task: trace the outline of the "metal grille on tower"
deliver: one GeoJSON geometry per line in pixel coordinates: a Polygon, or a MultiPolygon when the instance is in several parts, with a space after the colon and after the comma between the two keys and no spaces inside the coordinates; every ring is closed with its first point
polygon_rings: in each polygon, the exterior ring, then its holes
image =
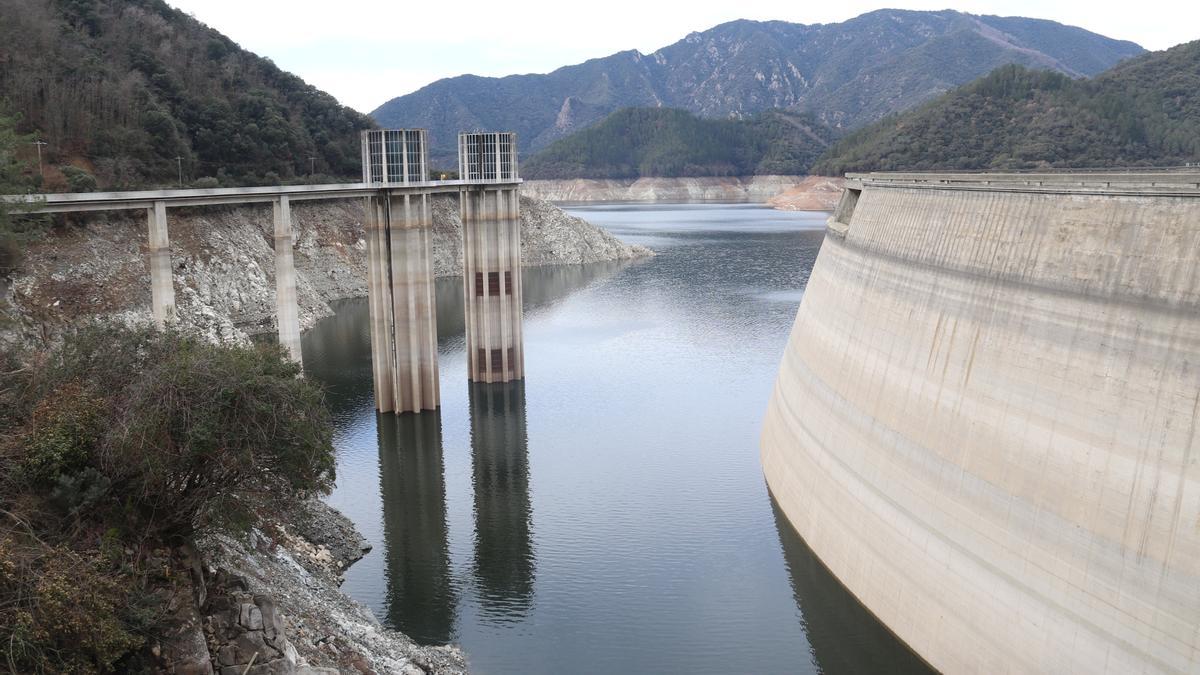
{"type": "Polygon", "coordinates": [[[515,182],[518,178],[518,162],[516,148],[516,134],[512,132],[462,132],[459,136],[460,179],[472,182],[515,182]]]}
{"type": "Polygon", "coordinates": [[[427,132],[423,129],[391,129],[389,130],[366,130],[362,132],[362,150],[363,182],[369,184],[396,184],[403,185],[428,181],[428,171],[426,149],[427,132]]]}

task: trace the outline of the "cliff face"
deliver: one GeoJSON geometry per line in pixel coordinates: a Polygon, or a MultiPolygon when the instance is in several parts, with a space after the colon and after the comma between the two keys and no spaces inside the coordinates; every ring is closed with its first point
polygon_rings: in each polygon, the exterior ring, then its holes
{"type": "MultiPolygon", "coordinates": [[[[146,255],[146,218],[100,212],[77,225],[53,232],[29,249],[22,273],[11,281],[11,297],[25,339],[35,339],[70,321],[93,315],[149,319],[150,288],[146,255]]],[[[195,327],[214,340],[239,341],[252,334],[274,332],[275,288],[271,211],[266,205],[231,208],[182,209],[169,211],[169,227],[177,307],[183,325],[195,327]]],[[[300,202],[293,205],[293,221],[297,234],[295,260],[302,329],[331,314],[330,300],[366,295],[366,245],[361,201],[300,202]]],[[[522,257],[526,265],[575,264],[635,258],[653,254],[645,248],[625,245],[607,232],[539,200],[521,198],[522,257]]],[[[456,196],[434,198],[434,269],[438,277],[461,274],[461,227],[456,196]]]]}
{"type": "Polygon", "coordinates": [[[836,206],[840,198],[844,184],[844,179],[840,178],[820,176],[807,176],[799,183],[768,199],[767,204],[778,210],[793,211],[832,211],[836,206]]]}
{"type": "Polygon", "coordinates": [[[767,483],[788,519],[830,569],[881,621],[941,672],[1196,672],[1200,665],[1200,475],[1196,367],[1200,356],[1200,175],[1084,176],[947,177],[940,183],[928,175],[891,179],[886,175],[865,177],[838,207],[806,288],[763,425],[762,460],[767,483]]]}
{"type": "Polygon", "coordinates": [[[564,202],[617,201],[642,202],[683,202],[688,201],[763,202],[802,182],[805,177],[797,176],[762,176],[708,178],[703,177],[689,178],[589,179],[529,180],[522,184],[522,194],[548,201],[564,202]]]}

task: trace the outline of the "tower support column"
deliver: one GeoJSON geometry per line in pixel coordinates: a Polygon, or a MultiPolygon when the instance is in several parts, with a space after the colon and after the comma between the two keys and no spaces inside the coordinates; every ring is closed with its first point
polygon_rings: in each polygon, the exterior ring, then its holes
{"type": "Polygon", "coordinates": [[[278,340],[295,362],[302,363],[299,316],[293,246],[294,240],[288,196],[283,195],[273,202],[274,245],[275,251],[277,300],[278,340]]]}
{"type": "Polygon", "coordinates": [[[463,225],[464,286],[469,380],[476,382],[507,382],[524,378],[520,252],[519,196],[516,185],[493,188],[472,188],[461,191],[461,214],[463,225]]]}
{"type": "Polygon", "coordinates": [[[166,202],[157,200],[151,208],[147,209],[149,237],[148,242],[149,260],[152,294],[152,313],[156,324],[160,327],[175,320],[176,313],[166,211],[166,202]]]}
{"type": "Polygon", "coordinates": [[[381,412],[417,412],[437,409],[440,403],[437,357],[436,314],[431,248],[431,208],[429,195],[425,193],[383,194],[368,199],[367,222],[369,305],[371,320],[372,358],[377,410],[381,412]]]}

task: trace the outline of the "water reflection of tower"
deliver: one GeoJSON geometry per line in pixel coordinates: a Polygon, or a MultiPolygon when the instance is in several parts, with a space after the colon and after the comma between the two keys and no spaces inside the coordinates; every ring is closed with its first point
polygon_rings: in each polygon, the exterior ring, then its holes
{"type": "Polygon", "coordinates": [[[505,383],[470,383],[471,436],[475,509],[475,554],[474,573],[484,611],[499,619],[522,618],[529,607],[533,592],[535,564],[531,540],[531,517],[524,384],[521,380],[505,383]]]}
{"type": "Polygon", "coordinates": [[[820,561],[787,520],[772,496],[771,504],[793,591],[817,671],[825,675],[880,672],[901,675],[931,675],[934,671],[900,641],[853,596],[820,561]]]}
{"type": "Polygon", "coordinates": [[[436,411],[417,414],[377,414],[382,507],[383,511],[387,591],[388,624],[424,644],[447,644],[451,639],[455,621],[456,593],[450,576],[440,414],[436,411]]]}

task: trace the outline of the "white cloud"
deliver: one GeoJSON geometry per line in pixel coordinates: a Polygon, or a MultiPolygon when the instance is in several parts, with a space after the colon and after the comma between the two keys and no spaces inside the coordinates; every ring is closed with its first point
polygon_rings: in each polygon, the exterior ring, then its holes
{"type": "MultiPolygon", "coordinates": [[[[804,3],[776,0],[745,0],[736,3],[699,0],[685,5],[629,0],[608,0],[598,3],[460,1],[451,3],[433,1],[400,3],[393,0],[252,0],[167,0],[257,53],[265,56],[359,110],[369,111],[392,97],[413,91],[439,78],[468,73],[490,76],[546,71],[629,48],[649,53],[694,32],[737,18],[815,23],[839,22],[882,6],[918,9],[945,9],[946,0],[919,0],[891,3],[846,0],[836,3],[804,3]]],[[[1056,20],[1158,50],[1200,37],[1200,4],[1154,0],[1138,3],[1069,2],[1064,0],[959,0],[952,8],[972,13],[1028,16],[1056,20]]]]}

